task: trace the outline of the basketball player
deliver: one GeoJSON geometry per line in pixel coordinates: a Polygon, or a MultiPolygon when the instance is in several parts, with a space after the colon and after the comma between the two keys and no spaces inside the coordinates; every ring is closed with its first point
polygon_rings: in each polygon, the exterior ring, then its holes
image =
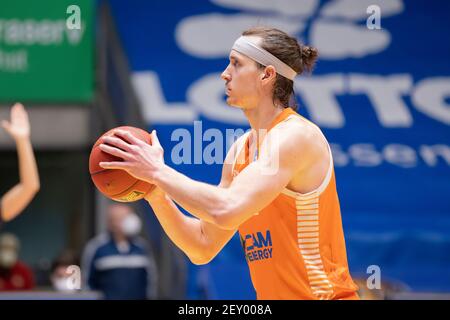
{"type": "Polygon", "coordinates": [[[40,188],[40,184],[36,161],[34,155],[30,139],[30,127],[27,113],[22,104],[16,103],[11,110],[11,121],[2,120],[2,126],[5,130],[15,141],[17,149],[19,164],[20,182],[0,198],[0,223],[11,220],[18,216],[31,201],[40,188]]]}
{"type": "Polygon", "coordinates": [[[122,169],[139,179],[155,184],[157,188],[146,197],[165,231],[175,244],[184,251],[194,264],[204,264],[210,262],[238,230],[242,241],[252,280],[258,299],[358,299],[357,288],[349,274],[331,151],[327,141],[317,126],[299,115],[289,106],[293,96],[293,81],[296,76],[312,69],[318,54],[316,49],[298,43],[296,39],[277,29],[265,28],[253,28],[244,32],[234,44],[229,57],[230,63],[221,75],[226,87],[227,103],[242,109],[250,124],[252,131],[242,136],[234,143],[226,157],[220,184],[215,186],[195,181],[164,164],[162,148],[154,130],[152,134],[152,147],[120,130],[115,137],[105,137],[100,149],[123,159],[123,162],[104,162],[100,164],[103,168],[122,169]],[[175,201],[197,218],[188,217],[178,210],[175,201]]]}

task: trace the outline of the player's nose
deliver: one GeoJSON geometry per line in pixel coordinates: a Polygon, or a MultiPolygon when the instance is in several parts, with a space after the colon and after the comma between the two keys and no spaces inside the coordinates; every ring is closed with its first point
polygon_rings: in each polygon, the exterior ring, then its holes
{"type": "Polygon", "coordinates": [[[231,80],[231,76],[228,70],[228,65],[227,68],[222,72],[221,77],[224,81],[229,82],[231,80]]]}

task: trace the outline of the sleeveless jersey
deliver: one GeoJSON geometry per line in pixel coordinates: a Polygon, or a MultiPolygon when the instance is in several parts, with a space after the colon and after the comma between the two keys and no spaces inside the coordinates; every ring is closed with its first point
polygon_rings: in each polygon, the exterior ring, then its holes
{"type": "MultiPolygon", "coordinates": [[[[336,188],[331,150],[327,142],[330,158],[330,162],[327,174],[321,185],[316,190],[303,194],[285,188],[273,201],[262,210],[240,225],[239,232],[252,280],[258,299],[270,300],[285,299],[359,299],[356,292],[358,288],[353,281],[349,272],[338,196],[336,188]]],[[[233,164],[233,177],[237,176],[250,163],[249,150],[249,133],[242,140],[233,164]]],[[[268,130],[293,117],[299,117],[303,121],[311,122],[302,117],[290,108],[286,108],[275,119],[268,130]]]]}

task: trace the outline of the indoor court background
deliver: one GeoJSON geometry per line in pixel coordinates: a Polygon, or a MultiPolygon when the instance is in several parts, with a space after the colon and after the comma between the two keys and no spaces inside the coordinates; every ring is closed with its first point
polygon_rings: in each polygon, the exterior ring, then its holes
{"type": "MultiPolygon", "coordinates": [[[[301,77],[295,81],[295,91],[300,113],[318,125],[332,145],[350,272],[362,287],[362,296],[369,299],[448,298],[450,293],[450,44],[448,40],[450,1],[314,0],[270,1],[235,0],[167,1],[113,0],[106,1],[70,0],[51,1],[3,0],[0,4],[0,119],[6,119],[13,102],[22,102],[30,113],[32,136],[41,178],[41,191],[22,215],[3,226],[1,231],[15,233],[21,241],[21,259],[33,267],[38,287],[30,298],[46,297],[38,294],[51,291],[48,274],[51,262],[61,250],[69,248],[79,254],[88,240],[106,227],[103,218],[106,199],[96,191],[89,177],[88,159],[91,146],[102,132],[119,125],[133,125],[149,130],[156,129],[165,151],[165,162],[193,179],[218,184],[222,164],[204,162],[202,154],[218,131],[225,137],[227,129],[248,129],[244,115],[225,104],[223,82],[219,75],[227,65],[229,49],[242,30],[254,25],[272,25],[319,49],[319,60],[312,76],[301,77]],[[171,156],[180,140],[173,132],[182,128],[191,134],[193,151],[181,165],[171,156]],[[66,30],[67,6],[76,3],[81,9],[81,30],[66,30]],[[378,266],[381,272],[382,290],[368,290],[365,285],[372,272],[370,266],[378,266]],[[381,29],[368,29],[369,5],[377,5],[381,10],[381,29]],[[16,33],[9,28],[16,22],[16,33]]],[[[144,235],[155,251],[160,272],[160,299],[255,299],[239,236],[235,237],[209,265],[195,266],[168,240],[147,204],[143,201],[133,204],[145,223],[144,235]]],[[[12,140],[0,129],[0,195],[18,181],[17,157],[12,140]]],[[[222,160],[228,147],[222,143],[222,160]]]]}

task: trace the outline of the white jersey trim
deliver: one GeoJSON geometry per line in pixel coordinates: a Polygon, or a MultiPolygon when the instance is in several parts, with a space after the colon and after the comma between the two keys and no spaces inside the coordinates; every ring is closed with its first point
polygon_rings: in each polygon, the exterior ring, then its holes
{"type": "MultiPolygon", "coordinates": [[[[327,173],[324,179],[318,188],[309,192],[305,193],[296,192],[287,188],[282,189],[282,193],[295,198],[297,199],[306,200],[312,196],[312,198],[314,198],[320,195],[327,187],[331,179],[333,168],[333,158],[330,146],[328,142],[325,137],[321,131],[315,124],[311,123],[312,124],[317,127],[327,145],[330,158],[329,166],[327,172],[327,173]]],[[[294,115],[289,117],[285,120],[287,120],[292,117],[297,117],[294,115]]]]}

